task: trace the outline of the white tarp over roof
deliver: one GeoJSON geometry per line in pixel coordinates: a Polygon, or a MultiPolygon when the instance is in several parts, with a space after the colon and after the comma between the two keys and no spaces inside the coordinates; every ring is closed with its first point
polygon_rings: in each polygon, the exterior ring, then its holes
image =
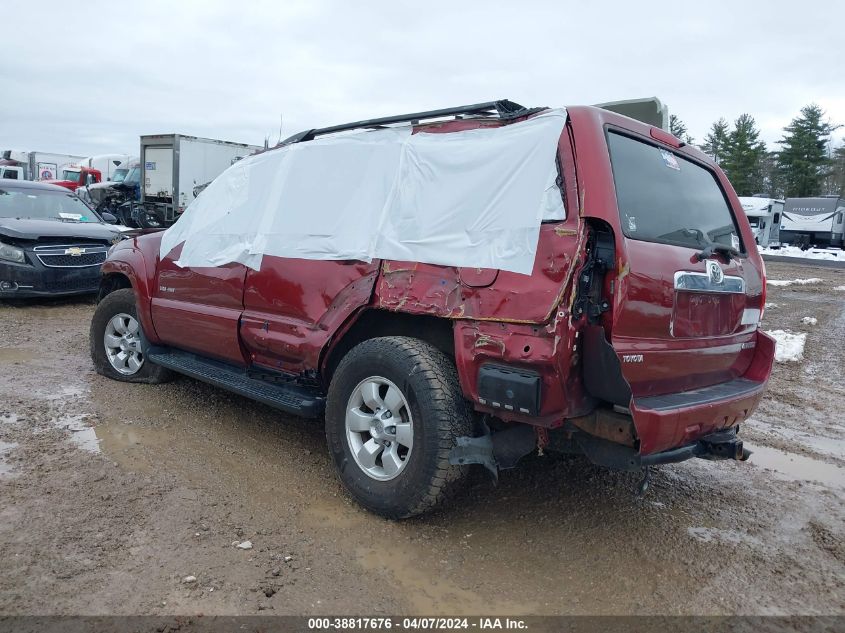
{"type": "Polygon", "coordinates": [[[555,109],[511,125],[447,133],[411,133],[411,127],[393,128],[324,138],[296,144],[247,158],[234,164],[207,187],[161,239],[162,258],[181,242],[185,242],[177,264],[183,267],[213,267],[236,261],[258,271],[263,255],[322,260],[350,260],[395,259],[464,267],[495,268],[525,274],[532,273],[542,219],[564,219],[563,199],[557,185],[556,150],[566,119],[565,109],[555,109]]]}

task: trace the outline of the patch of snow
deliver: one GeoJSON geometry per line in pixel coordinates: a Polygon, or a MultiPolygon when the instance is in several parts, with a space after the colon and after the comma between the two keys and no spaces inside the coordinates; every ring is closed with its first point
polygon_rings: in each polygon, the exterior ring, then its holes
{"type": "Polygon", "coordinates": [[[822,283],[823,280],[819,278],[810,278],[806,279],[784,280],[767,280],[767,284],[780,287],[795,285],[806,285],[822,283]]]}
{"type": "Polygon", "coordinates": [[[775,360],[780,363],[789,362],[797,362],[803,360],[803,351],[806,340],[806,333],[795,334],[782,330],[765,331],[766,333],[776,339],[776,343],[775,360]]]}
{"type": "Polygon", "coordinates": [[[806,316],[802,318],[802,323],[808,325],[816,325],[817,323],[817,318],[813,317],[806,316]]]}
{"type": "Polygon", "coordinates": [[[771,248],[758,249],[761,255],[766,255],[805,259],[811,259],[833,261],[841,261],[845,262],[845,251],[838,249],[816,249],[812,248],[805,251],[798,247],[792,246],[785,246],[777,249],[771,248]]]}
{"type": "Polygon", "coordinates": [[[845,285],[841,285],[843,286],[838,286],[834,287],[834,290],[839,291],[845,291],[845,285]]]}
{"type": "Polygon", "coordinates": [[[182,579],[182,583],[188,584],[193,583],[197,581],[196,577],[192,575],[188,575],[190,576],[186,576],[182,579]]]}
{"type": "Polygon", "coordinates": [[[770,303],[766,302],[764,308],[767,310],[777,308],[779,307],[778,304],[774,303],[770,303]]]}
{"type": "Polygon", "coordinates": [[[253,548],[253,544],[248,540],[247,540],[237,544],[236,547],[243,550],[249,550],[253,548]]]}

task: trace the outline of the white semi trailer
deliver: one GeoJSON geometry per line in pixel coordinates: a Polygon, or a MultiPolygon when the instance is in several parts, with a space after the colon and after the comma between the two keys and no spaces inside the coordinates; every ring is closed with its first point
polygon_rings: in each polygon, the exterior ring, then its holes
{"type": "Polygon", "coordinates": [[[99,170],[101,172],[102,182],[111,181],[115,181],[115,173],[120,170],[123,176],[128,172],[128,166],[133,157],[125,154],[104,154],[86,158],[77,163],[78,165],[99,170]]]}
{"type": "Polygon", "coordinates": [[[48,152],[34,151],[25,151],[5,150],[2,154],[2,161],[5,167],[9,168],[4,176],[27,180],[51,180],[60,179],[63,168],[78,164],[84,157],[77,155],[72,155],[48,152]],[[17,175],[11,177],[13,172],[17,175]]]}
{"type": "Polygon", "coordinates": [[[133,218],[144,228],[164,227],[173,224],[194,198],[194,188],[208,183],[238,160],[263,148],[259,146],[177,134],[141,135],[140,150],[141,184],[141,204],[133,208],[133,218]]]}

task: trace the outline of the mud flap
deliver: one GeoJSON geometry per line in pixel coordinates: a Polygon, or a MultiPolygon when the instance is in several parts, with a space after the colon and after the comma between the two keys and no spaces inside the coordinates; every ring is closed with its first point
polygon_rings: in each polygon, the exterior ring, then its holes
{"type": "Polygon", "coordinates": [[[631,388],[622,373],[621,365],[615,351],[606,338],[604,328],[599,325],[587,325],[584,329],[584,340],[583,347],[584,351],[583,370],[584,383],[587,390],[591,395],[602,400],[624,407],[629,407],[632,396],[631,388]]]}
{"type": "Polygon", "coordinates": [[[533,426],[522,424],[518,424],[492,435],[485,425],[485,434],[479,437],[459,437],[456,441],[456,445],[449,454],[449,463],[455,465],[481,464],[491,472],[495,480],[498,480],[498,471],[515,467],[518,461],[533,450],[537,444],[535,432],[533,426]]]}

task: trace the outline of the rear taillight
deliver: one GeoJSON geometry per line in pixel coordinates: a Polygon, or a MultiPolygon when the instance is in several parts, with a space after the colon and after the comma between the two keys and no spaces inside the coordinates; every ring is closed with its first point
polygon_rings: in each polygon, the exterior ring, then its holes
{"type": "Polygon", "coordinates": [[[762,288],[762,292],[760,312],[760,323],[762,323],[763,318],[765,310],[767,293],[767,276],[765,263],[761,256],[760,263],[761,261],[762,288]]]}

